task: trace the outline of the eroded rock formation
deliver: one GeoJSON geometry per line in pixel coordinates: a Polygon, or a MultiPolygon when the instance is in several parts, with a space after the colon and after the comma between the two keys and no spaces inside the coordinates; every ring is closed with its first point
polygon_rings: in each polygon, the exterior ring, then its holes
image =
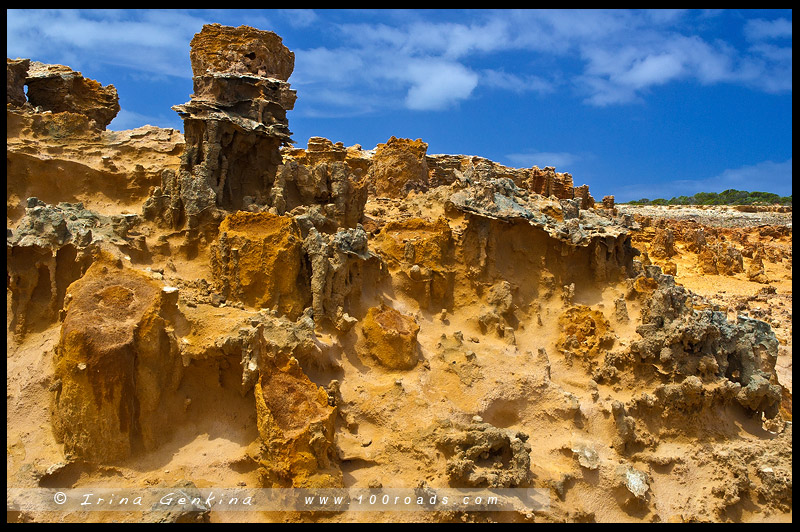
{"type": "MultiPolygon", "coordinates": [[[[31,487],[91,486],[111,475],[134,486],[163,481],[195,494],[200,484],[310,488],[415,486],[425,493],[437,487],[542,488],[551,498],[547,512],[524,507],[507,513],[402,512],[408,520],[610,521],[747,520],[791,517],[791,329],[770,327],[770,302],[791,296],[774,272],[791,270],[791,228],[728,229],[635,216],[608,196],[596,205],[587,188],[553,167],[509,168],[478,156],[428,154],[425,141],[392,137],[372,151],[313,136],[305,148],[292,148],[287,116],[297,96],[288,84],[295,58],[274,32],[206,25],[190,43],[195,90],[189,102],[173,107],[184,118],[186,134],[148,127],[126,132],[104,131],[116,108],[116,93],[64,67],[8,59],[7,293],[9,298],[8,483],[31,487]],[[692,274],[735,279],[759,291],[724,308],[680,284],[692,274]]],[[[356,519],[352,513],[320,513],[315,521],[356,519]]],[[[149,512],[145,520],[185,520],[186,511],[155,517],[149,512]]],[[[305,520],[308,516],[281,512],[260,518],[305,520]]],[[[205,508],[198,518],[224,517],[224,510],[205,508]]],[[[20,510],[19,519],[39,519],[39,513],[20,510]]]]}
{"type": "Polygon", "coordinates": [[[244,208],[245,197],[264,204],[281,160],[278,148],[291,142],[286,112],[293,108],[296,95],[287,82],[294,65],[294,55],[274,33],[246,27],[232,28],[211,23],[196,35],[191,44],[194,91],[191,101],[174,107],[184,120],[186,147],[177,175],[166,176],[162,184],[145,206],[150,215],[177,229],[187,226],[195,229],[218,224],[224,212],[244,208]]]}
{"type": "Polygon", "coordinates": [[[382,305],[368,310],[362,322],[362,332],[364,339],[364,345],[363,349],[365,356],[373,356],[384,367],[395,370],[405,370],[412,369],[417,363],[419,359],[417,337],[420,328],[413,317],[405,315],[390,307],[382,305]]]}
{"type": "Polygon", "coordinates": [[[240,211],[225,218],[219,227],[219,236],[211,248],[211,269],[220,292],[224,297],[243,302],[249,307],[277,309],[280,313],[295,318],[301,314],[310,298],[310,287],[308,283],[308,274],[304,266],[302,249],[303,243],[298,226],[292,218],[265,213],[249,213],[240,211]]]}
{"type": "Polygon", "coordinates": [[[169,413],[170,394],[177,389],[182,370],[176,338],[171,332],[170,323],[177,311],[177,294],[174,288],[164,286],[140,272],[106,261],[94,263],[81,278],[69,286],[64,321],[54,355],[56,387],[53,409],[53,426],[57,438],[64,443],[66,456],[73,458],[104,462],[126,458],[136,451],[152,450],[165,441],[172,423],[169,413]]]}

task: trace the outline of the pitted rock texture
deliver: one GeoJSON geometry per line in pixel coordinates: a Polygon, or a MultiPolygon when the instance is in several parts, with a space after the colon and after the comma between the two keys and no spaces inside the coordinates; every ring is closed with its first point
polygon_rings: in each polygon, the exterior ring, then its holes
{"type": "Polygon", "coordinates": [[[405,315],[390,307],[383,305],[370,308],[363,320],[361,329],[364,338],[362,351],[365,356],[372,356],[384,367],[394,370],[408,370],[416,366],[419,358],[418,351],[417,335],[420,329],[413,317],[405,315]]]}
{"type": "MultiPolygon", "coordinates": [[[[373,150],[311,136],[306,148],[292,148],[287,115],[297,96],[288,83],[294,56],[270,31],[212,25],[203,27],[190,46],[195,85],[191,101],[175,108],[185,119],[186,134],[152,127],[106,132],[87,113],[46,111],[22,99],[30,61],[8,61],[7,310],[7,484],[21,489],[168,486],[194,494],[200,486],[381,488],[415,487],[419,494],[441,487],[541,488],[550,500],[546,512],[520,506],[509,512],[406,511],[402,512],[229,512],[217,504],[200,512],[62,512],[64,522],[225,520],[346,522],[368,519],[416,522],[473,521],[539,522],[790,521],[792,500],[791,349],[791,211],[773,209],[630,208],[607,197],[595,204],[587,186],[551,166],[512,169],[479,156],[428,154],[426,142],[393,137],[373,150]],[[703,252],[718,273],[702,273],[703,252]]],[[[10,500],[9,520],[50,520],[52,516],[10,500]]]]}
{"type": "Polygon", "coordinates": [[[308,150],[291,150],[285,154],[284,164],[278,168],[275,180],[269,194],[269,205],[281,214],[291,211],[296,212],[303,221],[304,227],[314,226],[317,230],[333,234],[339,228],[353,228],[363,220],[364,206],[367,200],[367,182],[364,178],[364,165],[352,166],[343,147],[335,146],[327,139],[313,138],[309,140],[308,150]]]}
{"type": "Polygon", "coordinates": [[[51,204],[63,202],[82,203],[88,208],[105,215],[117,215],[120,211],[139,212],[142,203],[150,194],[152,188],[161,185],[163,174],[178,170],[184,145],[183,136],[178,131],[147,126],[125,131],[101,131],[94,128],[86,115],[71,112],[51,113],[36,112],[28,108],[7,110],[7,171],[13,178],[7,181],[7,217],[16,222],[22,215],[28,198],[35,197],[51,204]]]}
{"type": "Polygon", "coordinates": [[[428,186],[428,170],[426,160],[427,144],[420,139],[414,140],[391,137],[385,144],[379,144],[376,148],[370,172],[370,182],[374,187],[374,192],[376,196],[402,197],[412,190],[425,190],[428,186]]]}
{"type": "Polygon", "coordinates": [[[116,116],[120,109],[116,88],[112,85],[103,86],[97,81],[83,77],[80,72],[76,72],[64,65],[51,65],[32,60],[28,68],[25,81],[28,88],[26,97],[31,106],[55,113],[67,112],[84,115],[94,122],[99,129],[104,129],[116,116]]]}
{"type": "Polygon", "coordinates": [[[402,290],[416,299],[421,307],[440,309],[452,306],[455,272],[455,244],[450,226],[443,217],[432,222],[418,217],[401,221],[391,221],[385,225],[374,241],[378,251],[391,269],[396,270],[402,285],[402,290]]]}
{"type": "Polygon", "coordinates": [[[259,460],[263,469],[262,478],[264,485],[274,487],[322,488],[339,487],[342,483],[341,473],[333,462],[333,442],[336,407],[329,405],[327,392],[309,380],[294,359],[271,361],[265,364],[255,390],[259,434],[262,441],[262,454],[259,460]]]}
{"type": "Polygon", "coordinates": [[[312,227],[303,243],[303,250],[309,258],[311,266],[311,283],[313,317],[319,324],[327,320],[342,332],[350,329],[358,320],[349,314],[357,309],[361,294],[362,284],[369,275],[380,275],[380,264],[376,257],[368,248],[367,236],[360,224],[357,228],[338,231],[334,236],[321,233],[312,227]]]}
{"type": "Polygon", "coordinates": [[[447,473],[453,487],[481,487],[498,488],[527,487],[530,482],[530,459],[529,454],[531,447],[528,435],[500,429],[487,423],[475,422],[465,427],[449,426],[445,424],[441,429],[436,443],[445,453],[448,458],[447,473]]]}
{"type": "Polygon", "coordinates": [[[169,332],[169,320],[175,310],[176,297],[161,285],[141,273],[98,261],[77,281],[68,288],[66,312],[59,342],[55,349],[55,376],[58,386],[53,405],[53,424],[56,435],[65,444],[65,452],[71,457],[93,461],[105,461],[126,458],[136,451],[151,450],[163,443],[171,423],[165,404],[180,381],[182,368],[175,337],[169,332]]]}
{"type": "Polygon", "coordinates": [[[141,237],[134,229],[138,221],[137,215],[105,216],[84,208],[82,203],[73,204],[64,202],[51,206],[32,196],[27,202],[24,215],[14,229],[7,232],[7,268],[8,288],[11,298],[11,327],[15,334],[22,336],[33,330],[41,330],[56,322],[62,309],[68,286],[81,277],[100,254],[105,253],[121,257],[128,253],[134,253],[141,248],[141,237]]]}
{"type": "Polygon", "coordinates": [[[220,225],[218,239],[211,247],[211,268],[220,291],[226,298],[242,302],[251,307],[260,308],[275,308],[281,313],[295,318],[301,314],[310,298],[309,273],[304,265],[302,251],[303,241],[296,223],[292,218],[279,216],[268,213],[249,213],[241,211],[227,216],[220,225]]]}
{"type": "Polygon", "coordinates": [[[177,176],[165,179],[160,190],[155,191],[148,206],[150,216],[178,230],[186,224],[191,228],[213,229],[227,212],[245,208],[245,197],[256,203],[265,204],[281,160],[279,148],[292,142],[285,111],[293,108],[296,95],[286,82],[294,66],[294,56],[274,33],[242,26],[233,28],[213,24],[204,26],[192,41],[192,56],[194,91],[190,102],[172,107],[184,118],[186,147],[177,176]]]}
{"type": "Polygon", "coordinates": [[[286,82],[294,69],[294,53],[284,46],[281,37],[272,32],[259,30],[248,26],[231,27],[218,24],[209,24],[204,26],[203,31],[195,35],[191,42],[191,60],[193,72],[197,76],[207,73],[224,73],[251,74],[262,77],[272,77],[286,82]]]}
{"type": "Polygon", "coordinates": [[[30,59],[17,59],[13,60],[7,57],[7,103],[14,107],[19,107],[23,105],[27,102],[24,86],[30,64],[30,59]]]}
{"type": "MultiPolygon", "coordinates": [[[[677,380],[696,375],[708,383],[718,382],[722,388],[704,390],[699,378],[692,381],[707,398],[715,394],[734,400],[753,413],[770,418],[777,416],[781,400],[781,388],[777,383],[775,368],[778,352],[778,341],[766,322],[740,316],[736,324],[729,323],[722,312],[705,310],[694,311],[690,293],[681,287],[675,286],[673,278],[659,273],[657,267],[650,266],[647,273],[656,279],[658,287],[649,297],[643,309],[643,323],[636,330],[642,338],[634,342],[630,349],[644,361],[652,360],[664,375],[670,375],[677,380]]],[[[679,401],[668,397],[666,403],[674,405],[679,401]]]]}

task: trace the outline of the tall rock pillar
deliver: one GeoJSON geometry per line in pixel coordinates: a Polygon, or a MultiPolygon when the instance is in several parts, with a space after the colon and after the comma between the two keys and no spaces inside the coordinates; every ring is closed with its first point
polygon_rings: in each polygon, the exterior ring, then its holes
{"type": "Polygon", "coordinates": [[[216,225],[227,212],[241,209],[246,201],[266,203],[278,167],[281,163],[280,147],[292,143],[285,111],[293,109],[297,94],[286,81],[294,69],[294,54],[282,44],[282,39],[274,33],[244,26],[234,27],[211,24],[205,26],[191,41],[191,62],[193,71],[194,93],[189,102],[172,107],[184,120],[186,146],[178,175],[165,173],[161,189],[156,191],[145,206],[145,214],[160,219],[177,229],[187,226],[191,229],[201,229],[209,223],[216,225]]]}

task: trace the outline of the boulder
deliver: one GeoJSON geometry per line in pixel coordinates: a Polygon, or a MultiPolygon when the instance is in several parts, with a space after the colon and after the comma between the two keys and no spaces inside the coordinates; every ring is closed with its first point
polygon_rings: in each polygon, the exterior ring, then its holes
{"type": "Polygon", "coordinates": [[[174,423],[166,406],[172,403],[170,394],[176,390],[182,376],[182,364],[171,324],[176,312],[177,294],[142,272],[105,261],[97,261],[87,270],[86,274],[68,288],[66,312],[55,354],[55,379],[58,384],[53,401],[53,427],[57,439],[63,443],[68,457],[97,462],[107,462],[126,458],[136,452],[153,450],[167,438],[174,423]]]}
{"type": "Polygon", "coordinates": [[[362,354],[376,358],[380,364],[389,369],[396,370],[405,370],[412,369],[418,362],[418,350],[417,335],[420,328],[413,317],[405,315],[390,307],[382,305],[370,308],[362,321],[361,326],[363,338],[362,354]]]}

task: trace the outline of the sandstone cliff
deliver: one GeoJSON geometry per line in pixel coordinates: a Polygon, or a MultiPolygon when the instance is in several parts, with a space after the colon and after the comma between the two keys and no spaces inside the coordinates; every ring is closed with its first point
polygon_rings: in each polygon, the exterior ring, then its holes
{"type": "MultiPolygon", "coordinates": [[[[791,343],[786,371],[786,327],[734,312],[682,284],[687,271],[739,280],[749,288],[775,282],[773,296],[792,296],[776,269],[791,264],[791,227],[731,230],[635,217],[607,196],[596,205],[587,187],[551,167],[510,168],[478,156],[429,154],[423,139],[392,138],[370,150],[312,136],[305,148],[293,147],[288,117],[297,96],[289,84],[295,56],[272,31],[205,25],[190,43],[195,89],[188,102],[172,107],[184,120],[184,133],[147,126],[120,133],[104,129],[118,110],[116,92],[62,66],[8,59],[7,137],[8,485],[25,488],[181,486],[190,493],[211,486],[371,489],[408,488],[427,495],[440,488],[540,488],[549,505],[491,512],[425,508],[399,513],[253,511],[244,518],[253,521],[714,521],[791,520],[791,343]]],[[[171,513],[63,512],[59,520],[227,520],[236,517],[223,509],[171,513]]],[[[13,500],[15,520],[52,520],[52,516],[13,500]]]]}

